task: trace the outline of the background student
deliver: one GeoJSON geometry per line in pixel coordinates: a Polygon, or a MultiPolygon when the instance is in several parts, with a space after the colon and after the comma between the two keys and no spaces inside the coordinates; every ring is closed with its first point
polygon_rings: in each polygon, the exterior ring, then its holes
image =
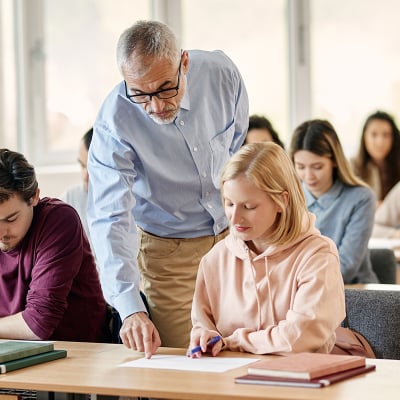
{"type": "Polygon", "coordinates": [[[214,244],[226,235],[227,223],[220,200],[219,176],[223,164],[242,146],[248,126],[248,98],[242,78],[235,64],[221,51],[181,50],[174,34],[166,24],[155,21],[140,21],[122,33],[118,43],[117,54],[118,63],[123,79],[107,97],[94,124],[94,133],[88,160],[89,181],[88,220],[103,287],[107,301],[118,310],[124,323],[120,332],[123,343],[130,348],[144,351],[149,358],[160,345],[174,347],[187,347],[190,329],[190,311],[199,260],[214,244]],[[153,322],[149,320],[139,293],[140,278],[148,301],[153,322]]]}
{"type": "Polygon", "coordinates": [[[61,199],[74,207],[77,211],[80,217],[89,240],[90,238],[87,220],[87,215],[88,183],[89,177],[87,169],[88,151],[91,143],[93,132],[93,128],[90,128],[83,136],[80,142],[78,153],[78,159],[81,169],[82,182],[68,189],[61,195],[61,199]]]}
{"type": "MultiPolygon", "coordinates": [[[[87,221],[88,188],[89,176],[87,168],[88,152],[92,140],[93,132],[93,128],[90,128],[83,136],[80,142],[78,154],[78,159],[81,169],[82,182],[68,189],[61,195],[61,199],[75,208],[79,215],[90,243],[91,241],[87,221]]],[[[113,336],[111,339],[113,342],[120,343],[119,330],[122,325],[118,312],[113,308],[109,310],[112,312],[113,322],[113,336]]],[[[145,304],[146,310],[149,313],[148,303],[143,292],[140,292],[141,298],[145,304]]],[[[95,258],[95,254],[92,252],[95,258]]]]}
{"type": "MultiPolygon", "coordinates": [[[[286,152],[277,144],[266,142],[246,145],[232,157],[223,170],[221,181],[222,194],[225,211],[230,224],[230,234],[203,257],[199,267],[192,309],[191,349],[199,345],[214,356],[222,349],[260,354],[288,352],[331,352],[335,342],[335,331],[345,316],[344,291],[336,245],[328,238],[323,236],[314,226],[315,217],[307,211],[301,184],[286,152]],[[223,339],[207,349],[206,342],[217,334],[223,339]]],[[[201,357],[201,350],[191,356],[201,357]]]]}
{"type": "Polygon", "coordinates": [[[400,179],[400,134],[393,117],[387,113],[382,111],[378,111],[368,116],[363,126],[359,150],[357,156],[351,160],[354,173],[371,186],[375,193],[377,198],[378,207],[388,193],[400,179]]]}
{"type": "Polygon", "coordinates": [[[295,129],[290,146],[290,154],[298,174],[303,184],[308,210],[316,215],[316,226],[322,234],[331,238],[336,244],[338,248],[342,275],[345,283],[368,283],[379,282],[372,268],[368,247],[373,225],[376,199],[371,189],[361,180],[354,175],[345,156],[337,134],[330,122],[316,119],[304,122],[295,129]]]}
{"type": "Polygon", "coordinates": [[[284,148],[284,144],[279,137],[279,135],[272,125],[272,124],[266,117],[259,115],[251,115],[249,118],[249,125],[248,130],[246,135],[245,144],[251,143],[268,141],[272,141],[284,148]]]}
{"type": "Polygon", "coordinates": [[[387,195],[383,201],[378,209],[376,210],[372,237],[377,238],[400,238],[400,182],[395,185],[387,195]]]}
{"type": "Polygon", "coordinates": [[[5,149],[0,149],[0,263],[1,267],[0,282],[0,338],[40,340],[91,341],[99,342],[109,340],[109,335],[106,320],[106,304],[103,297],[94,260],[78,214],[71,206],[57,199],[39,197],[39,190],[34,169],[27,161],[22,154],[5,149]]]}

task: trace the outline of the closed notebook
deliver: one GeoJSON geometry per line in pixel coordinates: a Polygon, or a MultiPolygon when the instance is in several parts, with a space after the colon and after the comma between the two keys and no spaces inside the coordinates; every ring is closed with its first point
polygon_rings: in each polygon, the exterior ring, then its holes
{"type": "Polygon", "coordinates": [[[50,342],[39,342],[27,341],[10,340],[6,341],[0,341],[0,363],[25,357],[46,352],[54,350],[54,344],[50,342]]]}
{"type": "Polygon", "coordinates": [[[66,357],[68,352],[65,350],[54,350],[44,353],[26,357],[10,361],[4,363],[0,363],[0,374],[3,374],[15,370],[39,364],[66,357]]]}
{"type": "Polygon", "coordinates": [[[366,366],[365,357],[358,356],[314,353],[297,353],[272,359],[259,361],[248,368],[248,374],[276,377],[304,379],[313,379],[354,368],[366,366]]]}
{"type": "Polygon", "coordinates": [[[333,384],[348,379],[352,377],[376,370],[376,365],[366,365],[366,366],[355,368],[348,370],[339,372],[318,378],[312,379],[302,379],[290,378],[274,377],[258,375],[251,375],[251,374],[240,376],[235,378],[235,383],[252,384],[260,385],[277,386],[299,387],[312,388],[318,388],[332,385],[333,384]]]}

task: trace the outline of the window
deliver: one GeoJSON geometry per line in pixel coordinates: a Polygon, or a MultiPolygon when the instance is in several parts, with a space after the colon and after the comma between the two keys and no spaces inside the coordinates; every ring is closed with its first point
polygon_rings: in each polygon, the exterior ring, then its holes
{"type": "Polygon", "coordinates": [[[398,22],[398,16],[400,12],[400,3],[395,0],[383,0],[379,3],[360,0],[349,0],[340,4],[335,0],[311,1],[311,26],[312,116],[328,119],[333,123],[343,144],[347,156],[353,156],[358,149],[362,127],[367,116],[378,109],[386,111],[396,117],[400,110],[400,59],[398,55],[398,44],[400,40],[400,30],[398,22]]]}
{"type": "Polygon", "coordinates": [[[251,114],[257,113],[265,115],[272,123],[283,140],[287,140],[289,131],[288,110],[288,64],[286,12],[286,0],[267,1],[263,0],[252,0],[248,2],[241,0],[202,0],[201,2],[193,1],[182,1],[182,46],[186,49],[223,50],[237,65],[245,82],[249,97],[251,114]]]}
{"type": "Polygon", "coordinates": [[[116,63],[116,43],[121,32],[136,20],[150,18],[150,1],[134,0],[84,0],[55,1],[51,0],[15,1],[14,16],[16,32],[18,74],[13,92],[18,92],[19,130],[23,138],[19,148],[35,166],[69,163],[76,158],[76,150],[81,137],[93,123],[102,102],[108,93],[121,79],[116,63]]]}
{"type": "Polygon", "coordinates": [[[12,32],[14,28],[13,21],[13,1],[8,1],[0,0],[0,61],[0,88],[3,88],[0,91],[0,146],[13,149],[17,148],[17,128],[16,107],[15,72],[16,68],[15,63],[15,52],[12,32]]]}
{"type": "Polygon", "coordinates": [[[105,97],[121,79],[115,60],[115,46],[121,31],[139,19],[160,19],[171,25],[181,39],[182,48],[221,49],[237,64],[244,78],[250,99],[250,112],[267,115],[287,144],[295,126],[307,118],[325,118],[330,120],[337,130],[348,156],[353,155],[358,147],[361,128],[366,116],[377,109],[382,109],[396,116],[400,107],[400,60],[397,56],[397,44],[400,40],[400,29],[397,21],[400,5],[396,0],[382,0],[379,4],[357,0],[347,0],[339,8],[335,0],[253,0],[249,1],[237,0],[108,0],[0,0],[0,56],[0,93],[1,145],[22,151],[37,166],[68,164],[74,162],[79,139],[92,124],[105,97]]]}

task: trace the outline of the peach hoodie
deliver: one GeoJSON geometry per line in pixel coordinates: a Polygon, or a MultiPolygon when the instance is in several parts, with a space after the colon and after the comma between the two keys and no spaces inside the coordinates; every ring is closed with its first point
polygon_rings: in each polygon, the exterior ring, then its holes
{"type": "Polygon", "coordinates": [[[272,245],[262,254],[256,255],[248,249],[245,242],[237,239],[232,232],[222,241],[215,245],[201,260],[197,277],[192,309],[192,334],[202,328],[213,330],[225,339],[226,349],[260,354],[290,352],[330,352],[335,342],[335,330],[341,323],[345,316],[344,286],[341,274],[337,250],[333,241],[322,235],[314,226],[315,216],[308,213],[311,224],[308,228],[308,218],[304,218],[303,232],[297,240],[287,245],[272,245]]]}

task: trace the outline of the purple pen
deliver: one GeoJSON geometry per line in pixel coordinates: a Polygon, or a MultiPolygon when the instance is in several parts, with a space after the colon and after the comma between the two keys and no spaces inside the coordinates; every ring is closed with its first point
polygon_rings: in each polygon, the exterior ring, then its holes
{"type": "MultiPolygon", "coordinates": [[[[218,335],[212,338],[207,342],[207,346],[213,345],[214,344],[218,342],[222,338],[218,335]]],[[[192,349],[191,350],[191,354],[194,354],[200,351],[202,351],[201,346],[197,346],[192,349]]]]}

